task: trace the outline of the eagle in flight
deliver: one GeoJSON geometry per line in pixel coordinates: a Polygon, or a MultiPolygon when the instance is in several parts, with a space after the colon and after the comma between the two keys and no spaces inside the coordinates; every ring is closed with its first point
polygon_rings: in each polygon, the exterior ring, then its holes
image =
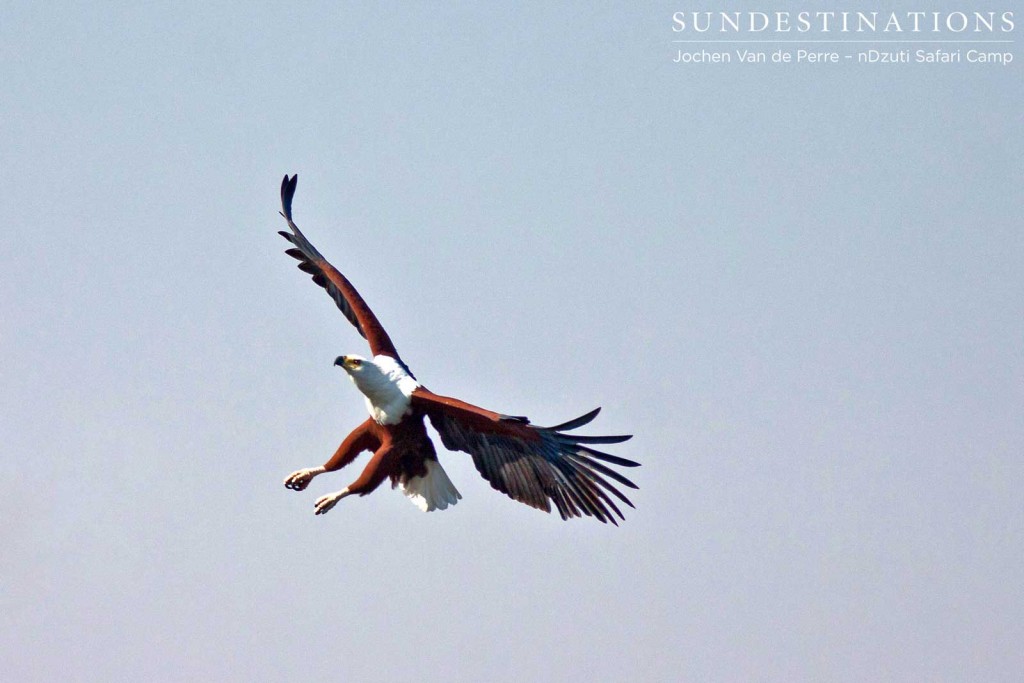
{"type": "Polygon", "coordinates": [[[285,252],[299,261],[298,266],[323,288],[369,345],[370,357],[343,355],[335,360],[364,396],[370,417],[353,430],[323,466],[295,470],[284,482],[288,490],[303,491],[316,476],[346,467],[364,450],[374,453],[359,477],[347,487],[317,499],[315,515],[325,514],[346,496],[370,494],[387,478],[423,511],[444,510],[462,497],[444,470],[426,430],[424,418],[428,418],[448,450],[469,452],[478,471],[495,489],[522,503],[550,513],[552,503],[563,519],[587,515],[604,522],[625,518],[613,498],[633,508],[632,503],[615,485],[637,488],[634,483],[607,465],[634,467],[640,463],[598,451],[592,445],[624,442],[631,436],[582,436],[567,433],[593,421],[601,408],[552,427],[536,427],[525,417],[501,414],[432,392],[420,384],[399,355],[392,340],[350,281],[327,261],[293,222],[291,209],[298,176],[284,177],[281,188],[282,213],[291,232],[279,232],[293,246],[285,252]]]}

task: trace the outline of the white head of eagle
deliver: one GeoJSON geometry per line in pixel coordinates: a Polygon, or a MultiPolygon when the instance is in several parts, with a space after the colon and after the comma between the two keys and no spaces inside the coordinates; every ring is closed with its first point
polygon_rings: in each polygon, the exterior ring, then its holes
{"type": "Polygon", "coordinates": [[[349,377],[364,396],[371,417],[379,424],[391,425],[399,423],[409,411],[413,391],[420,385],[404,366],[389,356],[378,355],[370,360],[358,355],[344,355],[337,358],[334,364],[343,368],[349,377]]]}

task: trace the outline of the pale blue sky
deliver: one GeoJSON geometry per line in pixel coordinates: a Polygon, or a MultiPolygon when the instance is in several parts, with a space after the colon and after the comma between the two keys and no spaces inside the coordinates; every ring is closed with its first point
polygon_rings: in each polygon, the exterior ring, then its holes
{"type": "Polygon", "coordinates": [[[0,281],[0,475],[0,670],[16,681],[374,680],[467,681],[1020,680],[1024,635],[1024,275],[1021,67],[715,67],[672,64],[671,4],[531,3],[512,9],[396,3],[12,3],[0,23],[0,207],[5,218],[0,281]],[[320,479],[302,495],[281,486],[290,471],[322,462],[366,413],[361,397],[331,362],[339,354],[366,350],[334,306],[283,254],[277,192],[282,174],[299,173],[295,217],[312,241],[361,288],[418,378],[433,390],[550,425],[603,405],[592,433],[635,433],[616,453],[641,461],[634,510],[618,529],[545,515],[492,492],[464,454],[441,454],[464,499],[452,510],[425,515],[388,487],[314,518],[313,500],[348,483],[359,469],[320,479]]]}

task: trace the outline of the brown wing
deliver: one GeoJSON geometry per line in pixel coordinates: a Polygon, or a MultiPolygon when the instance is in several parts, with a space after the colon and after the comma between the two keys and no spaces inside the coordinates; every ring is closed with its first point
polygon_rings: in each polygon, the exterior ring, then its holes
{"type": "Polygon", "coordinates": [[[552,501],[563,519],[585,515],[617,524],[614,514],[625,518],[608,493],[631,507],[632,503],[608,479],[630,488],[637,488],[635,484],[600,461],[624,467],[636,467],[639,463],[595,450],[584,444],[617,443],[628,440],[631,436],[577,436],[564,433],[593,421],[600,409],[553,427],[534,427],[526,417],[509,416],[486,410],[454,398],[440,396],[420,386],[413,394],[413,405],[428,416],[446,448],[469,453],[481,475],[497,490],[520,502],[550,513],[552,501]]]}
{"type": "Polygon", "coordinates": [[[278,232],[293,245],[286,253],[299,261],[298,268],[312,275],[313,282],[325,289],[345,316],[368,342],[373,355],[386,355],[399,359],[398,354],[392,342],[372,311],[346,277],[330,264],[309,241],[292,220],[291,206],[297,183],[297,174],[290,177],[285,175],[281,185],[282,214],[292,232],[278,232]]]}

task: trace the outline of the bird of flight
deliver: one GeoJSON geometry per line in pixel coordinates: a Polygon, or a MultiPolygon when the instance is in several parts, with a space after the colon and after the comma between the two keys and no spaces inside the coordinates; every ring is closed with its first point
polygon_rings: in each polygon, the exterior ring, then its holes
{"type": "Polygon", "coordinates": [[[299,261],[298,266],[329,294],[340,310],[369,344],[371,356],[343,355],[335,360],[364,396],[370,417],[345,438],[335,453],[321,466],[297,470],[284,479],[286,488],[303,491],[315,476],[345,467],[364,451],[374,452],[361,475],[345,488],[317,499],[315,506],[317,516],[329,511],[342,499],[353,494],[369,495],[387,478],[423,511],[442,510],[462,498],[437,459],[437,454],[426,430],[424,418],[428,418],[448,450],[469,452],[478,471],[495,489],[522,503],[550,513],[552,502],[562,518],[588,516],[617,525],[616,516],[625,519],[612,497],[633,508],[633,504],[610,480],[635,490],[636,485],[606,464],[635,468],[639,463],[596,450],[590,445],[625,442],[630,436],[582,436],[567,433],[594,420],[600,408],[553,427],[536,427],[525,417],[500,414],[450,397],[438,395],[421,385],[401,359],[390,337],[352,284],[317,251],[292,220],[292,203],[298,176],[284,176],[281,189],[282,213],[291,232],[279,232],[294,246],[285,252],[299,261]]]}

